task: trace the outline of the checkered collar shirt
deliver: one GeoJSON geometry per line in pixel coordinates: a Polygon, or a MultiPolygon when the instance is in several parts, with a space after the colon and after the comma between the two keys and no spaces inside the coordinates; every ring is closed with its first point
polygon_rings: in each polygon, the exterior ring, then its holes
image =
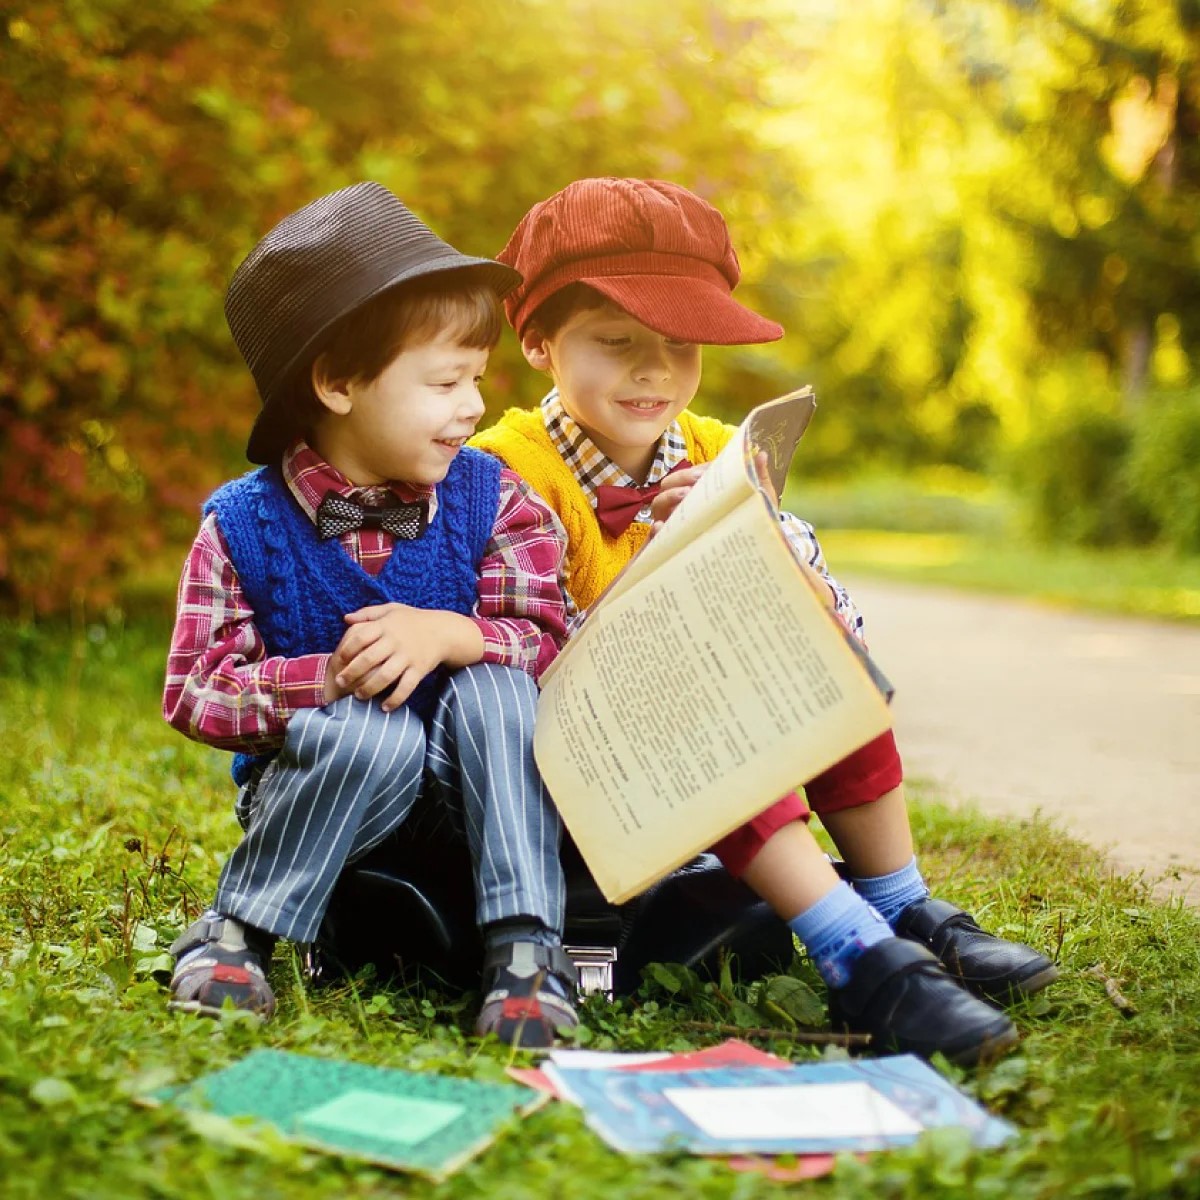
{"type": "MultiPolygon", "coordinates": [[[[552,442],[579,483],[594,509],[597,486],[605,485],[629,486],[638,484],[598,448],[563,408],[558,392],[555,388],[542,400],[541,407],[545,427],[552,442]]],[[[811,525],[791,512],[781,510],[780,520],[784,533],[797,555],[825,579],[833,591],[837,611],[853,634],[861,639],[863,635],[863,620],[847,590],[829,574],[819,542],[811,525]]],[[[687,457],[686,444],[678,421],[673,421],[660,438],[646,483],[657,483],[687,457]]],[[[568,613],[573,631],[579,627],[586,614],[578,614],[568,603],[568,613]]],[[[650,515],[648,506],[638,513],[637,520],[649,523],[650,515]]]]}
{"type": "MultiPolygon", "coordinates": [[[[555,447],[582,487],[591,504],[595,506],[596,489],[600,486],[639,486],[642,481],[635,480],[606,456],[567,413],[555,388],[542,400],[541,409],[546,429],[555,447]]],[[[660,438],[645,485],[656,484],[686,458],[686,444],[678,422],[673,420],[660,438]]],[[[648,519],[648,508],[637,515],[639,520],[648,519]]]]}
{"type": "Polygon", "coordinates": [[[325,461],[302,440],[298,438],[285,452],[281,466],[285,482],[304,512],[315,524],[317,508],[328,490],[332,489],[364,506],[377,506],[394,498],[407,502],[426,500],[432,507],[428,518],[432,521],[437,502],[436,489],[431,486],[394,482],[359,487],[353,484],[335,467],[325,461]]]}

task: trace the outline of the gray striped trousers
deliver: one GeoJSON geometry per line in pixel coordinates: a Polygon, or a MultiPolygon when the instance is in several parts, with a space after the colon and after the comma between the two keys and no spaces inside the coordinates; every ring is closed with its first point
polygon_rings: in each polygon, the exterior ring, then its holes
{"type": "Polygon", "coordinates": [[[344,868],[396,830],[412,812],[426,768],[437,778],[450,802],[460,807],[473,862],[477,920],[481,925],[511,917],[532,918],[561,934],[566,889],[559,858],[562,823],[541,782],[531,754],[537,686],[526,672],[493,664],[478,664],[450,674],[428,728],[406,707],[385,713],[377,700],[361,701],[349,695],[323,708],[299,711],[289,722],[284,746],[261,775],[239,794],[239,817],[246,832],[222,871],[213,908],[250,926],[296,942],[314,941],[333,888],[344,868]]]}

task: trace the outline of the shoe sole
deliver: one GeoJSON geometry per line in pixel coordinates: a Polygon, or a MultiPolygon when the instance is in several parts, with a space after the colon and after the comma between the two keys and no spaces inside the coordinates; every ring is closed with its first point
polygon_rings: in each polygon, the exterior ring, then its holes
{"type": "Polygon", "coordinates": [[[1060,972],[1056,964],[1050,962],[1047,966],[1022,979],[1010,981],[1001,986],[989,986],[950,972],[960,982],[972,993],[987,1000],[1003,1004],[1017,1003],[1034,995],[1059,978],[1060,972]]]}
{"type": "Polygon", "coordinates": [[[1003,1033],[987,1036],[972,1045],[958,1049],[952,1053],[942,1051],[947,1060],[958,1066],[969,1067],[990,1063],[1001,1057],[1015,1046],[1020,1039],[1016,1028],[1010,1025],[1003,1033]]]}
{"type": "Polygon", "coordinates": [[[169,1011],[208,1017],[216,1019],[225,1017],[250,1020],[263,1024],[268,1018],[267,1014],[252,1009],[216,1007],[195,1000],[191,1001],[170,1000],[167,1005],[169,1011]]]}
{"type": "MultiPolygon", "coordinates": [[[[917,1045],[899,1040],[884,1040],[871,1033],[869,1045],[851,1047],[850,1054],[895,1054],[908,1053],[927,1060],[939,1053],[954,1065],[969,1067],[994,1061],[1014,1047],[1020,1040],[1019,1032],[1007,1017],[998,1012],[997,1016],[1003,1018],[981,1034],[970,1035],[967,1040],[956,1045],[917,1045]]],[[[843,1022],[833,1021],[832,1029],[850,1033],[861,1033],[866,1031],[852,1029],[843,1022]]]]}

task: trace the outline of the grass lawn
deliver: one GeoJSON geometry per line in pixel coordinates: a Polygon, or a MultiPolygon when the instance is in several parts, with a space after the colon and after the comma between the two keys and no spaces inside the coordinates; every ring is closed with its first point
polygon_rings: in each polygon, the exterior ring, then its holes
{"type": "MultiPolygon", "coordinates": [[[[365,979],[317,993],[303,986],[293,952],[277,951],[272,978],[280,999],[280,1016],[267,1027],[173,1016],[156,975],[171,939],[205,902],[236,833],[224,756],[188,743],[163,725],[156,710],[166,630],[159,628],[34,629],[10,626],[0,629],[0,725],[7,751],[0,768],[0,1196],[47,1197],[311,1198],[408,1196],[751,1197],[776,1195],[781,1185],[732,1171],[715,1159],[621,1157],[607,1150],[568,1106],[552,1105],[532,1116],[449,1182],[438,1186],[132,1104],[140,1088],[187,1080],[263,1046],[495,1080],[512,1055],[468,1036],[475,998],[404,993],[365,979]]],[[[840,1162],[834,1176],[805,1186],[811,1195],[835,1197],[1200,1197],[1200,921],[1192,911],[1154,904],[1139,880],[1105,877],[1095,855],[1040,823],[1005,824],[918,804],[916,821],[925,869],[941,893],[970,907],[993,928],[1053,950],[1064,969],[1061,981],[1015,1016],[1024,1036],[1019,1051],[989,1068],[948,1074],[1021,1129],[1021,1137],[1002,1150],[976,1153],[955,1136],[931,1138],[910,1151],[840,1162]]],[[[775,1026],[761,1045],[800,1060],[818,1053],[790,1036],[804,1031],[745,987],[733,994],[686,980],[676,991],[649,982],[637,1003],[589,1004],[581,1039],[594,1047],[685,1049],[722,1040],[717,1024],[775,1026]]],[[[794,971],[820,992],[814,973],[800,961],[794,971]]]]}
{"type": "Polygon", "coordinates": [[[1200,623],[1200,560],[1180,560],[1151,551],[1093,552],[1075,548],[1022,547],[1011,542],[967,534],[835,529],[820,534],[821,544],[835,573],[870,575],[914,583],[937,584],[996,594],[1031,598],[1064,608],[1200,623]]]}

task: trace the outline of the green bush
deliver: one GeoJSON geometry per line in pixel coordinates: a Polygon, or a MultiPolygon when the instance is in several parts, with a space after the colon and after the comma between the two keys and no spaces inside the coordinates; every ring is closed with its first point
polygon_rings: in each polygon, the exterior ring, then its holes
{"type": "Polygon", "coordinates": [[[1138,414],[1129,453],[1126,475],[1133,494],[1159,528],[1164,541],[1180,553],[1200,553],[1200,389],[1185,393],[1148,398],[1138,414]]]}
{"type": "Polygon", "coordinates": [[[1024,444],[1013,464],[1013,476],[1028,507],[1033,532],[1043,541],[1093,546],[1150,542],[1159,534],[1159,522],[1131,486],[1128,463],[1135,436],[1128,422],[1119,415],[1080,409],[1062,415],[1024,444]]]}

